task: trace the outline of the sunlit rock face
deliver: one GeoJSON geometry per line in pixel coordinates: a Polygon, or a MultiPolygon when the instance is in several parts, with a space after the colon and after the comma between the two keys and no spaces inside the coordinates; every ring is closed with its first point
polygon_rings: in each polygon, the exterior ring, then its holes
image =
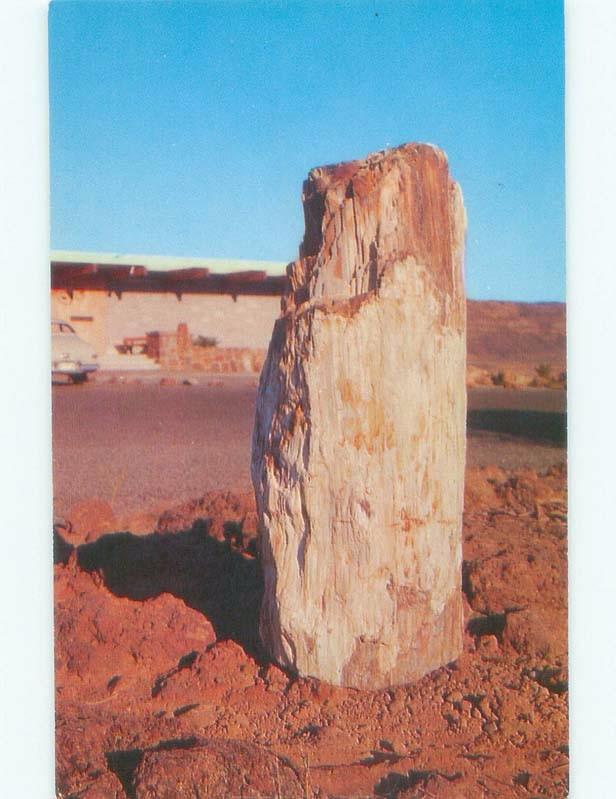
{"type": "Polygon", "coordinates": [[[339,685],[373,689],[409,682],[456,658],[462,649],[461,536],[465,450],[465,302],[462,271],[466,219],[460,189],[450,176],[445,155],[432,145],[409,144],[357,161],[313,169],[304,184],[305,235],[298,260],[287,267],[290,286],[274,330],[259,386],[252,454],[252,474],[261,526],[261,555],[266,587],[260,617],[261,639],[274,660],[295,672],[339,685]]]}

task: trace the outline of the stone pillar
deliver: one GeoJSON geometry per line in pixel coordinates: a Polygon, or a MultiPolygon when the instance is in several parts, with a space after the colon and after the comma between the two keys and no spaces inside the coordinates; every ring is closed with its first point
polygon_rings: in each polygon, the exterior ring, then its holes
{"type": "Polygon", "coordinates": [[[191,341],[188,330],[188,325],[183,322],[178,324],[177,329],[177,356],[180,367],[187,367],[189,360],[189,352],[191,341]]]}
{"type": "Polygon", "coordinates": [[[274,660],[291,670],[338,685],[374,689],[409,682],[456,658],[462,650],[461,553],[466,406],[465,379],[465,302],[462,271],[466,218],[459,186],[450,178],[445,154],[430,145],[408,144],[358,161],[313,169],[304,185],[305,234],[298,260],[287,267],[290,285],[274,330],[259,385],[252,453],[252,475],[261,527],[260,547],[266,587],[260,617],[261,639],[274,660]]]}

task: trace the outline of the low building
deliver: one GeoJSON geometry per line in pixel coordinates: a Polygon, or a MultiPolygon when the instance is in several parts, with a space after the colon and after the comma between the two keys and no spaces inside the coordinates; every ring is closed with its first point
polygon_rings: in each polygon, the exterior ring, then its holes
{"type": "Polygon", "coordinates": [[[84,252],[51,251],[51,297],[52,317],[69,322],[80,336],[91,344],[100,356],[117,351],[127,340],[140,339],[155,331],[175,331],[180,324],[186,325],[192,336],[213,339],[223,348],[266,349],[280,308],[280,297],[286,284],[285,263],[273,262],[130,255],[84,252]]]}

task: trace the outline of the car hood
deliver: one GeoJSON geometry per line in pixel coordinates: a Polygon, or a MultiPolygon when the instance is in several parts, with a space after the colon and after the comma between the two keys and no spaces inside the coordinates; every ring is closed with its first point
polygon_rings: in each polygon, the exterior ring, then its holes
{"type": "Polygon", "coordinates": [[[94,347],[73,334],[68,333],[52,334],[52,359],[59,360],[65,359],[86,362],[91,362],[94,357],[94,347]]]}

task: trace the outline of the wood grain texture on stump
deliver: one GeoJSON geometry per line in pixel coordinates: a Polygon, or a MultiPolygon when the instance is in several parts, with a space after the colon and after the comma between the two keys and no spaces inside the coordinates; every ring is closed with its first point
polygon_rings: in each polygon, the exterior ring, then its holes
{"type": "Polygon", "coordinates": [[[373,689],[409,682],[456,658],[462,649],[461,553],[466,407],[465,378],[465,302],[462,271],[466,217],[459,187],[450,177],[445,155],[431,145],[409,144],[357,161],[313,169],[304,184],[305,235],[298,260],[288,266],[289,288],[273,333],[258,392],[252,455],[252,474],[260,521],[265,590],[260,619],[261,639],[273,659],[288,669],[338,685],[373,689]]]}

